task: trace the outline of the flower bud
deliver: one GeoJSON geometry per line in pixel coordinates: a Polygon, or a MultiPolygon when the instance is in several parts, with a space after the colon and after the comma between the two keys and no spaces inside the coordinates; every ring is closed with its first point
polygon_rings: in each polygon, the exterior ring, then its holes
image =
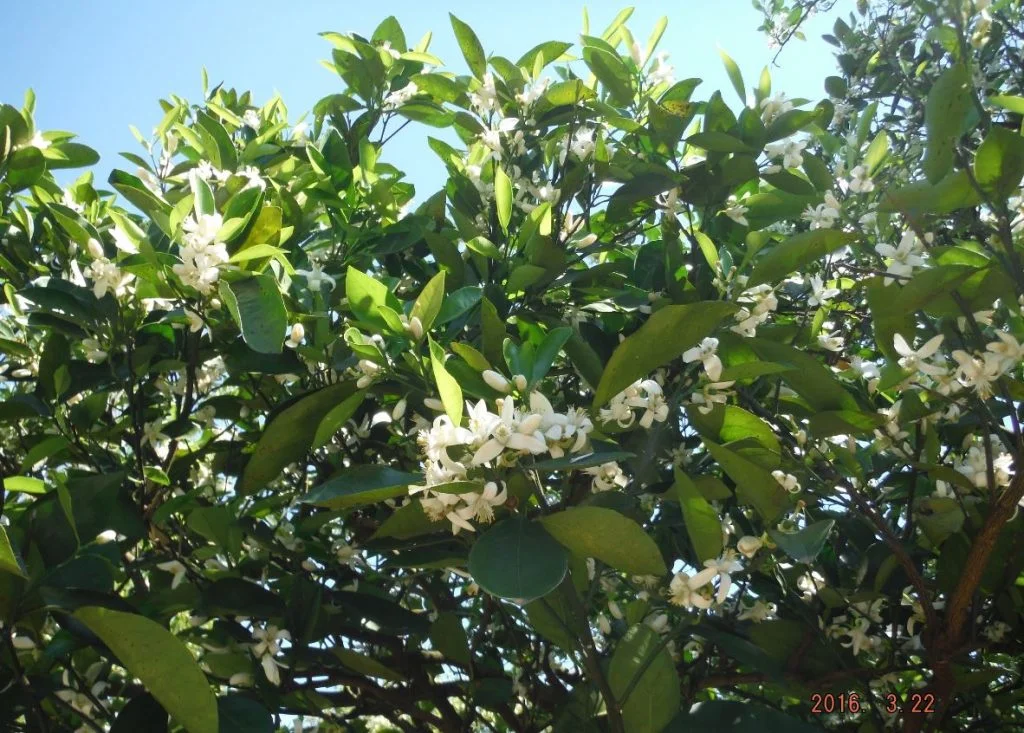
{"type": "Polygon", "coordinates": [[[508,380],[501,374],[493,370],[488,369],[482,372],[482,377],[488,386],[497,391],[506,394],[511,391],[511,386],[508,380]]]}
{"type": "Polygon", "coordinates": [[[407,407],[407,402],[405,398],[401,398],[395,405],[391,413],[392,420],[397,421],[401,419],[405,414],[407,407]]]}
{"type": "Polygon", "coordinates": [[[578,247],[586,247],[592,244],[597,241],[597,235],[593,233],[589,233],[580,239],[577,244],[578,247]]]}
{"type": "Polygon", "coordinates": [[[424,405],[429,409],[439,412],[444,412],[445,410],[443,403],[439,400],[435,398],[428,397],[424,399],[424,405]]]}
{"type": "Polygon", "coordinates": [[[413,316],[406,327],[408,331],[414,338],[418,340],[422,338],[424,331],[421,320],[417,316],[413,316]]]}
{"type": "Polygon", "coordinates": [[[87,243],[87,248],[91,256],[96,259],[105,257],[105,253],[103,248],[99,241],[94,238],[90,238],[87,243]]]}
{"type": "Polygon", "coordinates": [[[513,377],[513,382],[516,388],[521,392],[525,391],[527,387],[528,383],[526,378],[523,374],[518,374],[513,377]]]}
{"type": "Polygon", "coordinates": [[[749,559],[753,557],[761,548],[763,544],[762,540],[756,537],[750,535],[741,537],[738,541],[736,546],[738,551],[745,557],[749,559]]]}
{"type": "Polygon", "coordinates": [[[305,333],[303,325],[300,323],[296,323],[291,327],[290,334],[290,340],[297,345],[303,341],[305,333]]]}
{"type": "Polygon", "coordinates": [[[608,607],[609,611],[613,617],[619,620],[623,619],[623,614],[617,603],[613,600],[608,600],[608,607]]]}

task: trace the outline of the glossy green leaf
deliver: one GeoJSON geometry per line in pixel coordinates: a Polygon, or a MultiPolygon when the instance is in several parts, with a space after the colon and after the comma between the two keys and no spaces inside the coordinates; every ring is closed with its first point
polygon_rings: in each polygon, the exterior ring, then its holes
{"type": "Polygon", "coordinates": [[[100,638],[115,655],[119,663],[140,680],[170,715],[190,733],[218,733],[218,711],[216,698],[205,674],[201,671],[187,647],[160,625],[143,616],[92,606],[78,609],[73,615],[100,638]]]}
{"type": "Polygon", "coordinates": [[[772,476],[769,471],[730,449],[708,440],[703,440],[709,452],[722,469],[737,485],[736,496],[740,503],[754,506],[765,521],[772,521],[777,519],[789,502],[789,495],[772,476]]]}
{"type": "Polygon", "coordinates": [[[333,509],[339,509],[366,504],[370,504],[407,494],[409,485],[421,482],[424,478],[417,474],[398,471],[387,466],[376,464],[365,464],[343,469],[328,480],[314,488],[302,499],[302,503],[313,504],[333,509]]]}
{"type": "Polygon", "coordinates": [[[757,259],[753,270],[748,281],[748,288],[763,283],[773,283],[781,280],[791,273],[800,271],[808,265],[855,240],[856,235],[838,230],[821,228],[794,235],[782,243],[769,248],[767,253],[757,259]]]}
{"type": "Polygon", "coordinates": [[[0,570],[22,577],[27,577],[22,569],[17,557],[14,551],[4,527],[0,524],[0,570]]]}
{"type": "Polygon", "coordinates": [[[445,272],[442,270],[428,281],[413,305],[409,316],[419,318],[425,334],[430,330],[442,308],[445,296],[445,272]]]}
{"type": "Polygon", "coordinates": [[[939,76],[929,92],[925,110],[925,121],[927,140],[923,167],[929,182],[935,185],[952,170],[954,158],[954,142],[961,133],[967,113],[971,106],[973,93],[970,89],[970,76],[966,67],[959,63],[947,69],[939,76]]]}
{"type": "Polygon", "coordinates": [[[725,66],[727,74],[733,87],[740,99],[741,105],[747,103],[745,86],[741,72],[735,61],[723,50],[719,48],[719,54],[725,66]]]}
{"type": "Polygon", "coordinates": [[[769,530],[769,534],[778,546],[790,557],[798,562],[807,563],[812,563],[824,546],[835,524],[834,520],[829,519],[812,523],[796,533],[786,533],[775,529],[769,530]]]}
{"type": "Polygon", "coordinates": [[[641,327],[618,346],[607,363],[596,392],[593,407],[597,408],[605,404],[616,394],[639,378],[645,377],[659,367],[677,357],[714,331],[719,324],[736,310],[736,305],[718,301],[710,301],[693,304],[666,306],[655,312],[641,327]]]}
{"type": "Polygon", "coordinates": [[[579,506],[541,517],[539,521],[551,536],[576,555],[596,558],[614,568],[633,575],[662,575],[668,571],[657,545],[639,524],[614,510],[595,506],[579,506]]]}
{"type": "Polygon", "coordinates": [[[644,623],[633,625],[616,646],[608,668],[608,683],[613,694],[621,707],[625,729],[633,733],[660,733],[678,712],[681,698],[680,680],[670,653],[659,635],[644,623]]]}
{"type": "Polygon", "coordinates": [[[273,718],[269,711],[260,703],[252,699],[239,694],[230,694],[217,699],[217,703],[219,718],[219,733],[273,733],[275,729],[273,718]]]}
{"type": "Polygon", "coordinates": [[[684,473],[676,469],[673,489],[680,503],[686,530],[699,562],[720,557],[723,548],[722,523],[718,513],[708,502],[691,479],[684,473]]]}
{"type": "Polygon", "coordinates": [[[487,66],[486,57],[482,46],[477,36],[470,26],[459,20],[454,14],[448,13],[460,48],[470,70],[477,79],[483,79],[487,66]]]}
{"type": "Polygon", "coordinates": [[[288,325],[287,312],[275,277],[269,273],[261,273],[248,278],[229,283],[222,282],[219,289],[221,297],[241,331],[243,339],[252,350],[260,353],[273,354],[281,352],[288,325]]]}
{"type": "Polygon", "coordinates": [[[354,385],[346,382],[332,385],[328,387],[301,395],[270,418],[242,475],[239,485],[240,494],[248,494],[260,489],[279,475],[286,466],[302,458],[309,451],[321,421],[338,404],[356,391],[354,385]]]}
{"type": "Polygon", "coordinates": [[[1018,190],[1024,171],[1024,136],[996,124],[991,129],[977,150],[974,162],[974,174],[979,185],[984,189],[992,192],[999,197],[1006,197],[1018,190]]]}
{"type": "Polygon", "coordinates": [[[494,175],[495,199],[499,223],[503,231],[507,233],[512,212],[513,198],[512,183],[505,171],[500,166],[496,166],[494,175]]]}
{"type": "Polygon", "coordinates": [[[525,602],[544,596],[560,584],[568,569],[568,553],[539,523],[531,521],[519,514],[498,523],[480,534],[474,543],[469,556],[468,568],[474,579],[483,589],[495,596],[525,602]]]}
{"type": "Polygon", "coordinates": [[[445,354],[443,348],[430,338],[429,345],[432,372],[440,394],[442,402],[449,417],[455,425],[460,425],[463,407],[463,393],[458,381],[454,379],[445,367],[445,354]]]}

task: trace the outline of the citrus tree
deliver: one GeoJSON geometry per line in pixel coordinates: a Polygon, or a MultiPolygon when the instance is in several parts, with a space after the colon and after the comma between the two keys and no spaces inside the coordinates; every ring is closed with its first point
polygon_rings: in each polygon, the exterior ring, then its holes
{"type": "MultiPolygon", "coordinates": [[[[162,99],[163,121],[100,189],[89,172],[62,188],[52,171],[93,165],[98,156],[67,133],[35,130],[31,92],[22,108],[0,106],[0,472],[0,717],[6,730],[249,732],[278,730],[766,731],[1013,728],[1022,724],[1021,620],[1024,523],[1020,518],[1024,267],[1020,183],[1023,173],[1020,3],[914,3],[866,4],[834,27],[840,73],[825,80],[829,100],[787,99],[764,70],[752,88],[723,53],[733,91],[705,93],[658,49],[664,19],[646,40],[627,30],[628,9],[599,34],[585,22],[579,44],[550,40],[514,60],[487,54],[470,26],[450,18],[464,60],[452,72],[389,17],[370,35],[324,33],[341,87],[318,102],[309,123],[291,124],[285,104],[203,81],[202,100],[162,99]],[[436,129],[426,141],[448,174],[442,191],[416,193],[385,145],[409,125],[436,129]]],[[[820,3],[764,3],[766,30],[785,46],[820,3]]]]}

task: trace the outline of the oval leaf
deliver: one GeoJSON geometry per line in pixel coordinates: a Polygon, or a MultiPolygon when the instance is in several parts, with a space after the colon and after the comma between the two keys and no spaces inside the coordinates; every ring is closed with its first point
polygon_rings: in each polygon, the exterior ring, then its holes
{"type": "Polygon", "coordinates": [[[473,578],[484,590],[498,597],[526,601],[542,597],[559,585],[567,572],[568,564],[568,553],[542,526],[521,516],[516,516],[498,523],[475,542],[469,556],[468,568],[473,578]]]}
{"type": "Polygon", "coordinates": [[[635,575],[662,575],[668,571],[658,546],[639,524],[614,510],[593,506],[582,506],[572,508],[543,517],[539,520],[551,536],[575,554],[585,557],[593,557],[618,570],[635,575]]]}

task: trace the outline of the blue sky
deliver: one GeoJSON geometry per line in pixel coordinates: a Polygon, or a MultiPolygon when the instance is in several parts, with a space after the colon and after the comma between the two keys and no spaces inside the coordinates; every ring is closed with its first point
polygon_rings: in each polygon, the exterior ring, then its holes
{"type": "MultiPolygon", "coordinates": [[[[0,100],[20,107],[27,87],[36,91],[38,128],[70,130],[102,154],[95,175],[104,182],[112,167],[135,168],[117,154],[121,151],[140,152],[128,126],[132,123],[147,135],[163,116],[156,100],[173,92],[195,102],[201,98],[201,67],[206,66],[212,86],[220,82],[240,90],[251,89],[258,105],[278,91],[296,120],[321,97],[339,90],[340,80],[318,63],[330,54],[330,45],[316,34],[321,31],[359,32],[368,36],[386,14],[398,17],[411,44],[429,30],[434,32],[431,48],[456,73],[467,73],[449,24],[449,10],[474,27],[487,51],[515,58],[542,40],[575,40],[580,32],[583,4],[558,0],[519,0],[497,3],[450,0],[446,3],[400,0],[385,3],[317,0],[292,0],[284,3],[261,0],[180,0],[171,4],[121,0],[38,0],[8,4],[4,9],[5,27],[19,31],[8,34],[0,48],[0,100]]],[[[693,76],[705,79],[695,98],[703,98],[718,88],[732,107],[738,104],[716,50],[721,47],[738,62],[749,88],[774,55],[757,29],[761,19],[748,0],[641,0],[628,26],[644,43],[659,16],[668,15],[669,24],[658,50],[669,52],[678,79],[693,76]]],[[[831,17],[818,17],[806,26],[808,42],[793,42],[772,71],[774,90],[814,99],[823,96],[823,80],[835,67],[831,48],[819,38],[831,28],[831,17]]],[[[409,128],[390,144],[384,157],[409,173],[414,183],[436,187],[442,166],[424,144],[425,131],[409,128]]],[[[622,0],[592,0],[587,4],[593,32],[599,33],[626,3],[622,0]]],[[[840,10],[853,3],[841,0],[840,10]]]]}

